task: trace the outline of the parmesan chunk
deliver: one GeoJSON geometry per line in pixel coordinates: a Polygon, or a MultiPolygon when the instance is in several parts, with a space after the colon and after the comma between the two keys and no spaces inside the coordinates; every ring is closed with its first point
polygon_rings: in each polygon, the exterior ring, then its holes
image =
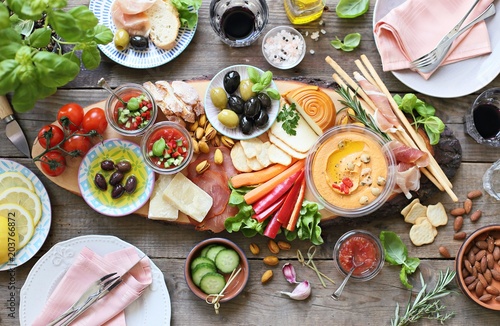
{"type": "Polygon", "coordinates": [[[163,198],[163,193],[174,177],[171,175],[160,175],[158,179],[155,184],[152,197],[149,203],[148,219],[159,220],[173,221],[178,219],[178,209],[172,205],[163,198]]]}

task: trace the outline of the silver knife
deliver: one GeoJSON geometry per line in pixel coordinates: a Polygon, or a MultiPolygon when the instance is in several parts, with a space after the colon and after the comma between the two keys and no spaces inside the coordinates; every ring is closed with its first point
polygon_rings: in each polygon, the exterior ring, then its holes
{"type": "Polygon", "coordinates": [[[12,109],[6,97],[4,96],[0,96],[0,119],[4,120],[6,124],[6,135],[8,138],[16,147],[19,150],[29,158],[31,158],[30,148],[29,147],[28,142],[20,126],[14,117],[12,109]]]}

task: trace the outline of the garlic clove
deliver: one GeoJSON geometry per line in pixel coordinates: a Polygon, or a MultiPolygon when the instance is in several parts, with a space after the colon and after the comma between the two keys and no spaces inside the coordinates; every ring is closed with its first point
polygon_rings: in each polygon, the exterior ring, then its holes
{"type": "Polygon", "coordinates": [[[289,263],[287,263],[283,265],[282,269],[283,275],[284,273],[285,278],[289,283],[293,284],[298,283],[296,280],[296,273],[294,267],[289,263]]]}
{"type": "Polygon", "coordinates": [[[304,281],[300,283],[299,283],[296,287],[291,293],[282,291],[280,293],[288,296],[292,299],[297,300],[304,300],[308,298],[310,296],[311,292],[311,287],[309,282],[308,281],[304,281]]]}

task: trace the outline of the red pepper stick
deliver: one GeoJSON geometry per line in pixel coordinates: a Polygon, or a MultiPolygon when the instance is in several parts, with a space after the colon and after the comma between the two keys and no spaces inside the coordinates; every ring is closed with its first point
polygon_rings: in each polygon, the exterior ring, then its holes
{"type": "Polygon", "coordinates": [[[284,194],[283,196],[265,210],[257,214],[257,213],[251,216],[255,219],[259,222],[262,222],[279,209],[283,203],[286,197],[284,194]]]}
{"type": "Polygon", "coordinates": [[[302,172],[302,169],[289,177],[279,184],[270,192],[258,201],[252,205],[253,211],[257,214],[261,213],[273,204],[287,192],[291,189],[297,179],[302,172]]]}
{"type": "Polygon", "coordinates": [[[276,213],[266,227],[263,234],[264,234],[264,236],[274,239],[279,231],[281,227],[281,223],[278,221],[276,215],[277,215],[276,213]]]}
{"type": "Polygon", "coordinates": [[[299,217],[300,216],[300,212],[305,195],[306,187],[306,183],[305,179],[303,179],[297,201],[296,202],[293,210],[291,214],[290,219],[287,226],[286,225],[286,229],[290,231],[294,231],[299,217]]]}
{"type": "Polygon", "coordinates": [[[286,198],[280,210],[276,214],[278,221],[285,227],[287,226],[292,212],[299,195],[302,182],[304,178],[304,173],[302,172],[297,179],[297,180],[292,188],[288,193],[286,198]]]}

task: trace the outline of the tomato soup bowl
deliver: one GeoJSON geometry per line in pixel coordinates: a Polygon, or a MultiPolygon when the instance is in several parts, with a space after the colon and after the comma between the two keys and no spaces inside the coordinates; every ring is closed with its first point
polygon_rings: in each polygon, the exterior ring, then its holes
{"type": "Polygon", "coordinates": [[[115,88],[114,93],[118,96],[112,95],[107,99],[105,106],[105,111],[108,124],[120,135],[133,137],[143,135],[146,131],[152,127],[157,117],[158,109],[153,97],[145,88],[138,84],[128,83],[115,88]],[[127,104],[125,106],[121,99],[127,104]]]}
{"type": "Polygon", "coordinates": [[[500,246],[495,244],[495,240],[500,239],[500,224],[496,224],[483,227],[478,229],[469,235],[462,244],[457,253],[455,261],[456,279],[458,286],[464,295],[477,304],[485,308],[492,310],[500,311],[500,266],[498,258],[500,251],[500,246]]]}
{"type": "Polygon", "coordinates": [[[156,172],[160,174],[174,174],[183,170],[189,163],[193,156],[193,147],[190,135],[186,129],[180,125],[176,123],[168,121],[165,121],[154,124],[141,139],[141,150],[146,164],[152,168],[156,172]]]}
{"type": "Polygon", "coordinates": [[[383,247],[379,239],[370,232],[362,230],[351,230],[341,236],[336,243],[334,248],[333,257],[335,264],[340,273],[345,277],[353,266],[353,260],[357,263],[350,280],[362,282],[370,280],[376,276],[382,269],[384,265],[385,256],[383,247]]]}

